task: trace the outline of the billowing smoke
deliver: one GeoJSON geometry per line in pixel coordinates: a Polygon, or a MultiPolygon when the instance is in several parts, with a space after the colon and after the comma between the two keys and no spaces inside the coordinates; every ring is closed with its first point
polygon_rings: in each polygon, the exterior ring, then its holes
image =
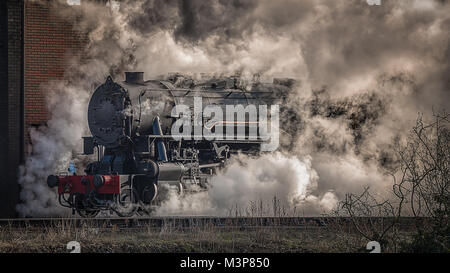
{"type": "Polygon", "coordinates": [[[290,110],[282,114],[281,121],[291,128],[282,136],[280,153],[254,158],[240,157],[214,179],[209,192],[181,198],[174,195],[160,208],[159,213],[191,213],[204,214],[225,213],[233,206],[246,210],[259,200],[276,198],[285,205],[311,214],[329,210],[346,192],[357,192],[368,185],[381,195],[386,195],[392,184],[389,174],[395,165],[394,141],[405,136],[419,112],[429,115],[433,110],[448,109],[450,100],[450,34],[450,2],[440,0],[420,0],[382,1],[381,6],[369,6],[365,0],[338,1],[246,0],[224,1],[141,0],[133,1],[82,2],[82,6],[69,6],[62,1],[54,6],[54,12],[74,23],[75,29],[89,37],[84,59],[70,60],[74,64],[69,81],[61,86],[59,94],[49,93],[56,101],[60,95],[70,97],[67,108],[61,112],[50,103],[51,119],[47,127],[32,132],[33,153],[24,168],[21,183],[24,188],[20,210],[24,216],[58,212],[54,208],[55,196],[45,188],[45,175],[55,172],[71,158],[82,134],[87,134],[85,126],[86,100],[97,84],[110,74],[118,80],[125,70],[145,71],[147,79],[176,71],[184,74],[205,72],[227,75],[239,72],[247,78],[258,72],[264,82],[275,77],[289,77],[297,79],[298,83],[284,105],[290,110]],[[67,136],[64,128],[69,127],[81,129],[67,136]],[[73,90],[84,96],[70,96],[73,90]]]}
{"type": "Polygon", "coordinates": [[[337,200],[333,192],[327,192],[319,197],[312,193],[318,189],[318,176],[315,170],[311,168],[311,158],[300,159],[291,155],[285,155],[279,152],[272,154],[267,154],[254,158],[242,155],[235,157],[229,165],[216,176],[212,178],[209,191],[186,196],[180,196],[171,191],[169,197],[156,212],[161,215],[174,214],[206,215],[208,214],[252,216],[275,215],[298,215],[304,213],[305,206],[311,206],[307,213],[321,213],[335,207],[337,200]]]}
{"type": "MultiPolygon", "coordinates": [[[[47,105],[51,111],[52,115],[47,125],[31,130],[30,137],[33,144],[33,150],[31,155],[27,157],[25,165],[20,167],[20,175],[19,182],[22,188],[20,195],[21,199],[24,203],[19,204],[17,208],[18,212],[23,216],[46,216],[61,215],[69,212],[58,204],[57,194],[48,188],[46,184],[46,178],[51,170],[56,173],[66,173],[70,162],[80,163],[80,159],[75,157],[73,152],[80,143],[80,138],[85,135],[86,119],[84,114],[85,106],[89,98],[88,93],[82,90],[78,90],[64,82],[58,83],[52,83],[50,88],[57,91],[48,93],[47,105]]],[[[79,166],[83,164],[76,164],[79,166]]]]}

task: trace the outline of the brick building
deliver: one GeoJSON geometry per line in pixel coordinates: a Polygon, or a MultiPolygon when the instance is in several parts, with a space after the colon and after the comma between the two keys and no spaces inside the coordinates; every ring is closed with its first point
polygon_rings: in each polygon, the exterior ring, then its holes
{"type": "Polygon", "coordinates": [[[70,55],[77,54],[82,50],[83,40],[78,33],[73,30],[73,26],[53,12],[48,3],[32,1],[25,1],[24,22],[24,67],[25,115],[25,127],[36,126],[44,124],[47,120],[47,114],[45,104],[45,95],[39,87],[50,80],[61,79],[65,71],[65,64],[70,55]]]}
{"type": "Polygon", "coordinates": [[[18,168],[25,158],[28,139],[27,132],[31,126],[37,126],[45,124],[48,117],[45,102],[45,98],[41,86],[50,80],[61,79],[64,74],[66,61],[71,54],[80,54],[83,44],[83,39],[73,30],[73,26],[53,12],[51,0],[32,1],[28,0],[9,0],[0,2],[0,173],[2,177],[0,181],[0,217],[16,217],[15,206],[19,201],[18,168]]]}

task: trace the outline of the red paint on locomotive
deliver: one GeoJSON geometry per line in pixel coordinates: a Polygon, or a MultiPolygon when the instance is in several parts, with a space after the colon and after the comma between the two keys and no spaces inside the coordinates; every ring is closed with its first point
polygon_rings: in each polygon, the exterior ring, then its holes
{"type": "Polygon", "coordinates": [[[94,176],[58,176],[58,194],[67,193],[81,193],[85,194],[89,191],[95,190],[99,194],[120,194],[120,175],[103,175],[104,180],[104,184],[100,187],[96,188],[93,183],[94,176]],[[88,179],[89,183],[89,187],[85,186],[81,182],[83,178],[88,179]]]}

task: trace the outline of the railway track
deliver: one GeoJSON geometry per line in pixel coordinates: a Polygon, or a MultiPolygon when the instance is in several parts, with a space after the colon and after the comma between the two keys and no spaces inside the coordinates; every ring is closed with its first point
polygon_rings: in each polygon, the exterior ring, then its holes
{"type": "Polygon", "coordinates": [[[322,218],[308,217],[211,217],[203,216],[181,217],[174,217],[118,218],[93,218],[89,219],[85,218],[30,218],[8,219],[0,219],[0,227],[22,228],[45,227],[59,227],[63,226],[82,227],[86,226],[91,227],[106,228],[110,227],[129,228],[150,227],[148,228],[175,227],[185,228],[190,227],[204,227],[208,226],[221,227],[262,227],[281,226],[285,227],[308,226],[325,226],[326,224],[322,218]]]}
{"type": "MultiPolygon", "coordinates": [[[[294,227],[322,227],[339,222],[341,224],[351,224],[351,218],[319,217],[222,217],[200,216],[175,216],[173,217],[148,217],[118,218],[29,218],[7,219],[0,219],[0,227],[21,228],[81,227],[100,228],[116,228],[125,229],[154,228],[162,228],[166,227],[171,228],[214,227],[239,228],[279,227],[281,228],[294,227]]],[[[408,218],[402,218],[400,222],[401,226],[408,226],[413,222],[408,218]]],[[[384,221],[392,221],[392,218],[383,218],[384,221]]]]}

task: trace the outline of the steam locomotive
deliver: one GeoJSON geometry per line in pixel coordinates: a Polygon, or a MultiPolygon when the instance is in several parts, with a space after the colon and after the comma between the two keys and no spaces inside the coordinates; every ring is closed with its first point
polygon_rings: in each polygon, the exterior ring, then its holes
{"type": "MultiPolygon", "coordinates": [[[[60,204],[71,209],[83,217],[94,217],[102,210],[108,210],[122,217],[129,217],[135,214],[148,214],[163,201],[165,191],[173,189],[179,194],[187,194],[194,191],[207,190],[210,178],[224,165],[233,153],[259,154],[264,141],[261,137],[252,138],[248,137],[212,139],[196,138],[175,139],[171,131],[172,126],[177,119],[173,114],[173,109],[178,105],[186,105],[192,109],[195,98],[200,98],[209,105],[225,109],[227,105],[274,105],[290,91],[294,81],[290,79],[274,79],[272,83],[262,83],[257,79],[248,84],[238,75],[229,77],[213,78],[197,81],[179,74],[173,74],[163,80],[144,80],[143,72],[125,72],[125,82],[115,82],[110,75],[95,91],[91,97],[88,107],[88,123],[92,136],[83,138],[84,154],[96,157],[95,161],[88,164],[83,175],[73,174],[48,176],[47,183],[50,188],[57,187],[60,204]]],[[[205,128],[212,129],[220,120],[209,120],[202,115],[198,116],[194,113],[189,118],[194,125],[197,121],[205,128]]],[[[248,133],[251,128],[260,126],[258,122],[232,122],[230,125],[235,133],[239,127],[248,133]]]]}

